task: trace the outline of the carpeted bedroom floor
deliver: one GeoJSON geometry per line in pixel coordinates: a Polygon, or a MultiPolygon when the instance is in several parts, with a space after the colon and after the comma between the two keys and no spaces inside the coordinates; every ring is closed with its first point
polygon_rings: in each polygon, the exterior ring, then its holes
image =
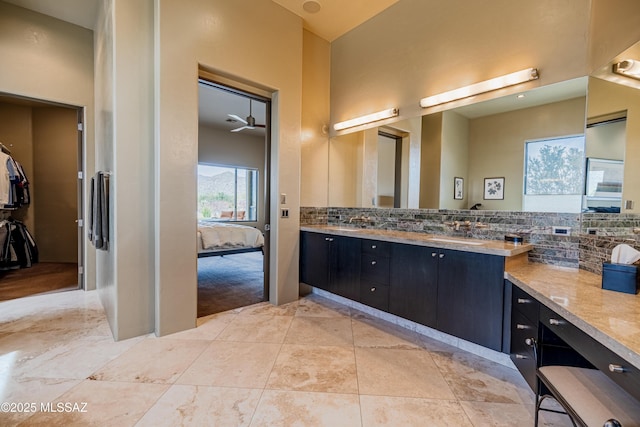
{"type": "Polygon", "coordinates": [[[198,317],[204,316],[254,304],[263,301],[264,290],[263,285],[264,281],[263,270],[263,256],[261,252],[248,253],[202,258],[198,258],[198,317]]]}

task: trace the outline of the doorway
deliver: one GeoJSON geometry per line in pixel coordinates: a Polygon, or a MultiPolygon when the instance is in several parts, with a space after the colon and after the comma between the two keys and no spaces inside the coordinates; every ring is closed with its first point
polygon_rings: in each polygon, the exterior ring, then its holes
{"type": "Polygon", "coordinates": [[[198,169],[197,211],[198,231],[198,317],[238,308],[269,300],[269,220],[270,124],[271,102],[269,98],[206,79],[199,79],[198,169]]]}
{"type": "Polygon", "coordinates": [[[84,112],[82,108],[2,93],[0,97],[0,140],[12,166],[22,173],[13,175],[11,182],[11,203],[2,205],[0,212],[0,229],[8,233],[9,249],[0,253],[0,301],[18,298],[36,294],[83,288],[83,249],[82,227],[83,209],[82,184],[83,122],[84,112]]]}
{"type": "Polygon", "coordinates": [[[403,137],[379,130],[378,135],[378,158],[377,181],[377,195],[376,206],[384,208],[401,208],[402,176],[402,138],[403,137]]]}

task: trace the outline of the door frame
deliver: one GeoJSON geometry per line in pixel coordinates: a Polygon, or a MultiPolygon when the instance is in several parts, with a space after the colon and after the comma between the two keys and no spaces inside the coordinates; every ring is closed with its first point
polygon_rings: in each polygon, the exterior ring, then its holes
{"type": "Polygon", "coordinates": [[[266,96],[255,92],[263,92],[258,89],[246,88],[242,89],[226,81],[222,82],[214,76],[203,70],[199,71],[198,84],[204,84],[217,89],[222,90],[235,95],[265,103],[266,107],[265,124],[265,153],[264,176],[262,179],[264,183],[263,191],[264,195],[264,228],[262,231],[264,236],[263,255],[263,301],[269,301],[270,279],[270,251],[271,211],[271,137],[272,100],[270,96],[266,96]]]}
{"type": "MultiPolygon", "coordinates": [[[[0,92],[0,96],[22,101],[27,105],[43,105],[71,109],[77,111],[77,213],[77,217],[76,221],[77,225],[78,253],[77,259],[78,271],[78,282],[77,289],[86,289],[85,265],[86,265],[84,232],[85,228],[84,219],[85,197],[85,169],[84,156],[86,147],[85,142],[85,107],[57,102],[5,92],[0,92]]],[[[31,175],[34,172],[30,171],[31,175]]]]}

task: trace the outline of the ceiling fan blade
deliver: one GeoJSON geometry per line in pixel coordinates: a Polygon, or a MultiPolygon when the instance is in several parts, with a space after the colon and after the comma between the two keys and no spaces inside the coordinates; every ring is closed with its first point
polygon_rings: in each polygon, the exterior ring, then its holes
{"type": "Polygon", "coordinates": [[[232,118],[245,124],[247,124],[247,121],[244,119],[234,114],[228,114],[228,116],[232,118]]]}
{"type": "Polygon", "coordinates": [[[255,124],[254,127],[265,128],[266,128],[266,125],[262,124],[255,124]]]}

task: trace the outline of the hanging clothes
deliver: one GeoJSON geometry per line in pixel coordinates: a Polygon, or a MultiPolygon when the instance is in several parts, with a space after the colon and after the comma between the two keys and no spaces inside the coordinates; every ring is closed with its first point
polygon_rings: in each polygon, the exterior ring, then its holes
{"type": "Polygon", "coordinates": [[[0,152],[0,207],[7,209],[16,209],[30,203],[29,182],[22,166],[8,154],[4,152],[0,152]]]}
{"type": "Polygon", "coordinates": [[[33,263],[37,263],[39,256],[38,250],[35,241],[25,225],[21,222],[10,217],[6,220],[0,221],[0,270],[6,270],[31,267],[33,263]]]}

